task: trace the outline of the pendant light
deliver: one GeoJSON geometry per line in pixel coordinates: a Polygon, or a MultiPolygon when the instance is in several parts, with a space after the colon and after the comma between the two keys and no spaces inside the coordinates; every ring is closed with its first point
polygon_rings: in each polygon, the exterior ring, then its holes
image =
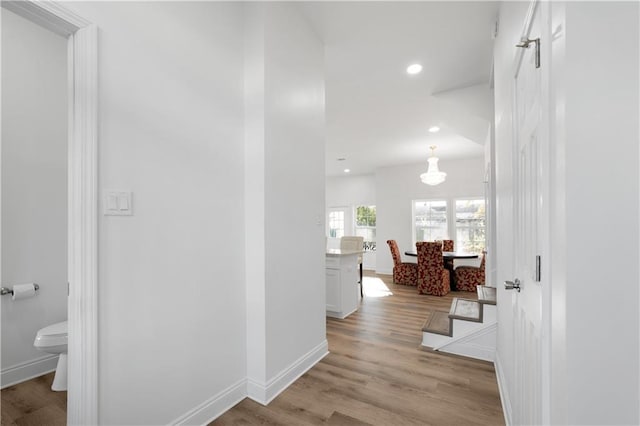
{"type": "Polygon", "coordinates": [[[434,156],[434,151],[437,146],[430,146],[431,151],[431,155],[428,159],[428,171],[420,175],[422,182],[428,185],[434,186],[444,182],[446,177],[446,173],[439,171],[438,164],[438,158],[434,156]]]}

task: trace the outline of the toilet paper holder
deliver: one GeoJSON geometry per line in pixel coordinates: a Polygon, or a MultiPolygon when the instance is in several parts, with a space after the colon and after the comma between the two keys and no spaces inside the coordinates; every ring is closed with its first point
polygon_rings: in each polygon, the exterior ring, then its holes
{"type": "MultiPolygon", "coordinates": [[[[13,295],[13,290],[5,287],[0,287],[0,295],[5,295],[9,294],[13,295]]],[[[36,291],[38,291],[40,287],[39,285],[34,283],[34,287],[36,291]]]]}

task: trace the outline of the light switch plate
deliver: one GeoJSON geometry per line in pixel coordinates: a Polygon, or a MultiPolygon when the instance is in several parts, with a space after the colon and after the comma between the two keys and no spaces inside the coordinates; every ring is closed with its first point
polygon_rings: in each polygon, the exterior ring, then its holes
{"type": "Polygon", "coordinates": [[[106,190],[104,192],[104,215],[133,215],[132,204],[132,191],[106,190]]]}

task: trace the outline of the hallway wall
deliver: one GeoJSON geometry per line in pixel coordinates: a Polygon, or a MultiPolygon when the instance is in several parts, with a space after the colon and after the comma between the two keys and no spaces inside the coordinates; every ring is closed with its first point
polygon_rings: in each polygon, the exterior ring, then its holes
{"type": "Polygon", "coordinates": [[[245,6],[246,74],[246,154],[248,159],[245,182],[247,194],[245,217],[246,223],[247,271],[248,395],[264,405],[292,381],[327,354],[325,306],[324,235],[324,67],[324,52],[322,43],[293,4],[249,4],[245,6]]]}
{"type": "MultiPolygon", "coordinates": [[[[104,424],[167,424],[185,420],[194,409],[216,403],[216,395],[229,394],[228,405],[246,394],[246,328],[244,272],[244,224],[240,218],[244,210],[243,71],[242,5],[222,2],[69,2],[64,5],[99,27],[99,183],[100,199],[106,189],[133,191],[133,216],[103,216],[100,203],[98,260],[99,316],[99,423],[104,424]]],[[[191,422],[204,422],[208,419],[192,418],[191,422]]]]}
{"type": "Polygon", "coordinates": [[[640,53],[637,46],[640,35],[640,4],[636,2],[567,2],[565,6],[566,26],[565,62],[561,64],[558,87],[565,89],[563,110],[557,112],[566,118],[564,129],[559,129],[558,154],[565,173],[563,201],[558,213],[565,212],[564,220],[558,220],[557,229],[564,227],[565,248],[560,244],[554,248],[564,251],[565,264],[560,266],[558,293],[554,293],[553,300],[565,301],[566,330],[558,330],[566,339],[565,346],[558,352],[566,354],[564,369],[566,375],[567,419],[568,424],[639,424],[640,378],[640,311],[638,307],[640,292],[640,243],[638,239],[640,210],[640,53]],[[612,289],[619,297],[602,297],[602,292],[609,294],[612,289]]]}

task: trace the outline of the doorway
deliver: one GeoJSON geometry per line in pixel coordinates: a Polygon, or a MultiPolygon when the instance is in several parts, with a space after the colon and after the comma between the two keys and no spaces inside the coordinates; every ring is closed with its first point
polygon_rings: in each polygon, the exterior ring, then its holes
{"type": "Polygon", "coordinates": [[[67,171],[68,167],[67,138],[67,50],[66,39],[10,11],[2,11],[2,265],[2,285],[11,291],[17,283],[25,287],[39,285],[39,290],[12,295],[6,293],[2,298],[2,388],[46,373],[56,368],[57,356],[39,351],[32,345],[37,332],[41,328],[67,320],[67,171]]]}
{"type": "Polygon", "coordinates": [[[67,226],[67,278],[69,283],[67,316],[68,320],[68,393],[67,424],[98,424],[98,406],[97,399],[98,379],[97,280],[97,130],[98,126],[97,107],[98,98],[97,79],[97,27],[90,22],[54,2],[28,1],[2,1],[2,11],[8,10],[66,39],[67,53],[67,118],[67,149],[68,153],[67,176],[68,181],[67,226]]]}

